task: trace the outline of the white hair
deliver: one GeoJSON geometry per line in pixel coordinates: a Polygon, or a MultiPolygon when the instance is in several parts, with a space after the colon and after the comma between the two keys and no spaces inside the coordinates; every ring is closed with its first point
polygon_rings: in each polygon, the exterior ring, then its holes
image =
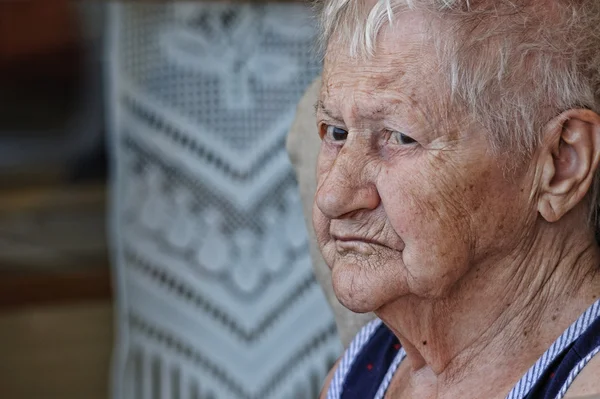
{"type": "MultiPolygon", "coordinates": [[[[432,37],[442,78],[441,84],[447,85],[451,102],[461,107],[490,133],[489,142],[495,154],[516,154],[525,157],[530,156],[540,143],[541,130],[552,118],[569,109],[584,108],[600,113],[600,1],[594,0],[325,0],[320,9],[321,33],[321,48],[325,50],[333,36],[337,42],[347,45],[352,56],[372,56],[376,48],[378,35],[383,26],[394,23],[395,15],[406,9],[420,11],[431,20],[432,37]]],[[[591,210],[590,218],[600,233],[600,173],[597,172],[590,191],[591,210]]]]}

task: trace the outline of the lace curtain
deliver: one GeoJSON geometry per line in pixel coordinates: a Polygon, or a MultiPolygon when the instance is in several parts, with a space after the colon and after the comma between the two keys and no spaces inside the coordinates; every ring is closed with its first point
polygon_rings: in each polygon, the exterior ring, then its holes
{"type": "Polygon", "coordinates": [[[112,162],[111,236],[117,285],[118,335],[113,367],[115,399],[277,398],[316,398],[326,373],[341,351],[332,314],[314,277],[309,260],[308,245],[297,187],[283,144],[301,94],[319,72],[320,64],[312,55],[315,27],[308,7],[297,4],[225,4],[199,3],[112,4],[108,14],[107,67],[110,147],[112,162]]]}

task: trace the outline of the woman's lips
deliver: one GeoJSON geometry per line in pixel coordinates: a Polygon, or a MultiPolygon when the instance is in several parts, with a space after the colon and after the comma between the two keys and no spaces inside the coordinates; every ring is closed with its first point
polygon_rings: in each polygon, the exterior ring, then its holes
{"type": "Polygon", "coordinates": [[[361,242],[378,245],[382,245],[382,244],[375,240],[369,239],[364,237],[356,236],[341,236],[333,234],[332,237],[334,240],[344,242],[361,242]]]}
{"type": "Polygon", "coordinates": [[[375,246],[385,247],[386,246],[377,241],[362,237],[354,236],[338,236],[332,235],[336,248],[338,252],[356,252],[364,254],[371,254],[375,252],[375,246]]]}

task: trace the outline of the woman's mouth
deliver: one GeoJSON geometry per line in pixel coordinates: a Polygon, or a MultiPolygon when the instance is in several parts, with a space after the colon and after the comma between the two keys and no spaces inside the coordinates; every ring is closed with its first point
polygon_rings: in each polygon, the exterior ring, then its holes
{"type": "Polygon", "coordinates": [[[367,255],[372,254],[375,252],[377,246],[382,247],[386,246],[377,241],[363,237],[357,236],[340,236],[332,235],[337,251],[341,253],[350,252],[354,252],[363,254],[367,255]]]}

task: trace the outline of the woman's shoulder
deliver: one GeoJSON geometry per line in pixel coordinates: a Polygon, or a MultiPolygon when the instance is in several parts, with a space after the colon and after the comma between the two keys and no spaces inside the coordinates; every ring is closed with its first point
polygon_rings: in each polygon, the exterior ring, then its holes
{"type": "Polygon", "coordinates": [[[377,329],[382,326],[381,320],[377,319],[371,321],[361,328],[350,343],[342,356],[336,363],[327,376],[325,384],[322,392],[320,398],[340,398],[342,391],[342,387],[348,373],[365,346],[367,346],[377,329]]]}
{"type": "MultiPolygon", "coordinates": [[[[594,320],[586,329],[584,333],[580,336],[574,344],[572,349],[576,354],[575,363],[566,382],[568,386],[565,397],[570,398],[585,397],[591,395],[600,395],[600,313],[596,311],[593,315],[594,320]]],[[[600,302],[596,302],[591,308],[597,307],[600,302]]]]}
{"type": "Polygon", "coordinates": [[[385,390],[389,382],[387,377],[397,364],[399,359],[403,358],[398,340],[394,334],[377,318],[363,327],[358,333],[340,360],[335,370],[331,374],[326,396],[321,396],[331,399],[338,399],[346,397],[377,397],[377,393],[381,390],[385,390]]]}
{"type": "Polygon", "coordinates": [[[341,358],[339,358],[335,363],[327,375],[319,396],[319,399],[327,399],[328,395],[328,392],[335,373],[338,367],[341,360],[341,358]]]}
{"type": "Polygon", "coordinates": [[[568,390],[565,399],[577,399],[600,398],[600,353],[597,353],[582,370],[568,390]]]}

